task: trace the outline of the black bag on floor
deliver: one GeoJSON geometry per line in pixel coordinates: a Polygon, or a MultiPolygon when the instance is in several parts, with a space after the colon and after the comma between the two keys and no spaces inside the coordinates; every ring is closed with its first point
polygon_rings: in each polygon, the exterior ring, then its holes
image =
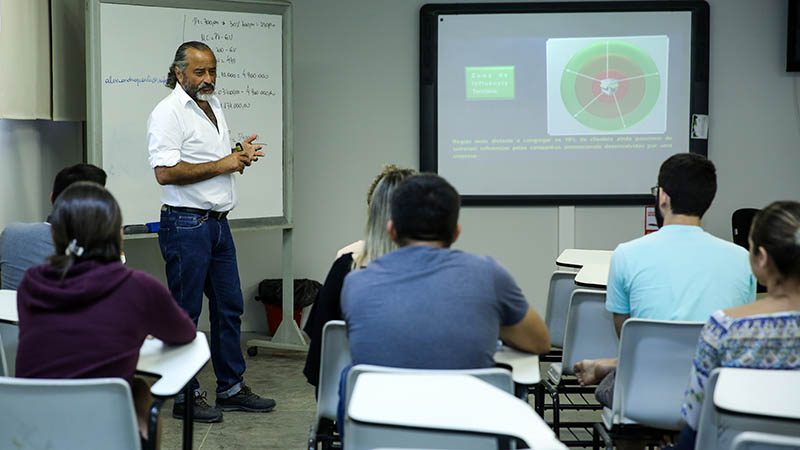
{"type": "MultiPolygon", "coordinates": [[[[318,292],[322,285],[317,281],[309,279],[296,279],[294,282],[294,309],[300,309],[313,304],[318,292]]],[[[258,286],[258,292],[255,298],[258,301],[268,304],[278,306],[282,306],[282,289],[283,279],[263,279],[258,286]]]]}

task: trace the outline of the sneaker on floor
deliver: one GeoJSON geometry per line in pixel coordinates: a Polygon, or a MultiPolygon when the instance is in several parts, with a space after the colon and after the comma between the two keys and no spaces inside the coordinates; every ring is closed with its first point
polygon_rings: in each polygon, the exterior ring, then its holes
{"type": "MultiPolygon", "coordinates": [[[[222,411],[211,406],[206,400],[206,392],[201,393],[195,393],[193,404],[193,422],[204,423],[216,423],[224,421],[222,411]]],[[[180,419],[184,419],[186,402],[181,403],[175,402],[172,414],[174,418],[180,419]]]]}
{"type": "Polygon", "coordinates": [[[275,408],[276,403],[273,399],[263,398],[252,392],[249,387],[243,383],[239,392],[231,397],[225,398],[217,397],[216,403],[216,407],[224,411],[237,411],[260,412],[269,412],[275,408]]]}

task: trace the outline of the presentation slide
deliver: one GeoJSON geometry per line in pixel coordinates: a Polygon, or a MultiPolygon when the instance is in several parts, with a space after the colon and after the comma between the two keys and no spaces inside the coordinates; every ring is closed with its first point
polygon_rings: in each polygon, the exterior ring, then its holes
{"type": "Polygon", "coordinates": [[[648,12],[536,13],[508,14],[442,14],[438,20],[437,81],[437,172],[452,182],[462,195],[642,195],[654,185],[660,163],[674,153],[689,151],[692,15],[690,11],[648,12]]]}

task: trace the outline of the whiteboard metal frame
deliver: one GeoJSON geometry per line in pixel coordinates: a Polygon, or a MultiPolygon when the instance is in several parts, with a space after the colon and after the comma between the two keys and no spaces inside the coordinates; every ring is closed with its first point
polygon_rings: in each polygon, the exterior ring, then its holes
{"type": "MultiPolygon", "coordinates": [[[[293,319],[293,221],[293,112],[292,107],[293,23],[291,2],[281,0],[87,0],[86,34],[87,104],[87,154],[88,162],[102,167],[102,90],[100,34],[100,7],[102,3],[202,10],[244,12],[281,15],[283,34],[282,50],[283,114],[283,216],[262,218],[232,219],[230,225],[232,230],[265,230],[282,229],[282,281],[283,295],[282,302],[283,316],[281,324],[272,340],[248,340],[247,347],[270,347],[294,350],[307,350],[307,344],[303,334],[293,319]]],[[[156,233],[125,235],[125,239],[142,239],[157,237],[156,233]]]]}
{"type": "MultiPolygon", "coordinates": [[[[250,229],[293,229],[293,140],[292,79],[293,49],[292,6],[288,1],[276,0],[263,1],[259,0],[87,0],[86,38],[87,90],[87,154],[88,162],[102,167],[103,160],[102,149],[102,116],[101,111],[102,97],[100,25],[100,4],[115,4],[203,10],[244,12],[281,15],[283,32],[282,52],[283,56],[282,86],[283,92],[283,215],[278,217],[235,219],[230,220],[231,230],[250,229]]],[[[126,239],[154,237],[155,233],[143,233],[139,235],[126,235],[126,239]]]]}

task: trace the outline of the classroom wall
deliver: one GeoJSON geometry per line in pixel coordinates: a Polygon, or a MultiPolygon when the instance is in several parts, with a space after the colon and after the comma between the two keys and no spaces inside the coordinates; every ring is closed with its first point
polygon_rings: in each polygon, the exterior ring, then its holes
{"type": "MultiPolygon", "coordinates": [[[[381,164],[389,162],[412,167],[418,167],[418,12],[423,0],[294,0],[295,38],[294,92],[295,164],[295,276],[323,280],[337,249],[359,238],[364,225],[366,189],[381,164]]],[[[738,207],[761,207],[773,199],[800,198],[800,178],[795,173],[800,166],[800,126],[795,99],[797,76],[785,73],[786,1],[711,0],[710,156],[718,167],[720,190],[703,224],[711,233],[730,240],[730,213],[738,207]]],[[[82,159],[80,124],[0,120],[0,175],[4,186],[0,191],[0,227],[13,220],[40,221],[48,212],[47,194],[57,169],[82,159]]],[[[464,208],[461,213],[462,235],[455,247],[493,256],[510,270],[536,309],[543,315],[547,283],[557,252],[558,213],[556,207],[486,208],[464,208]]],[[[263,308],[252,299],[259,279],[280,276],[280,232],[237,232],[235,236],[245,304],[243,331],[266,331],[263,308]]],[[[575,247],[611,249],[618,243],[642,235],[644,211],[642,207],[578,207],[575,211],[575,247]]],[[[163,265],[155,240],[125,241],[129,265],[145,270],[163,280],[163,265]]],[[[200,328],[208,329],[203,317],[200,328]]]]}

